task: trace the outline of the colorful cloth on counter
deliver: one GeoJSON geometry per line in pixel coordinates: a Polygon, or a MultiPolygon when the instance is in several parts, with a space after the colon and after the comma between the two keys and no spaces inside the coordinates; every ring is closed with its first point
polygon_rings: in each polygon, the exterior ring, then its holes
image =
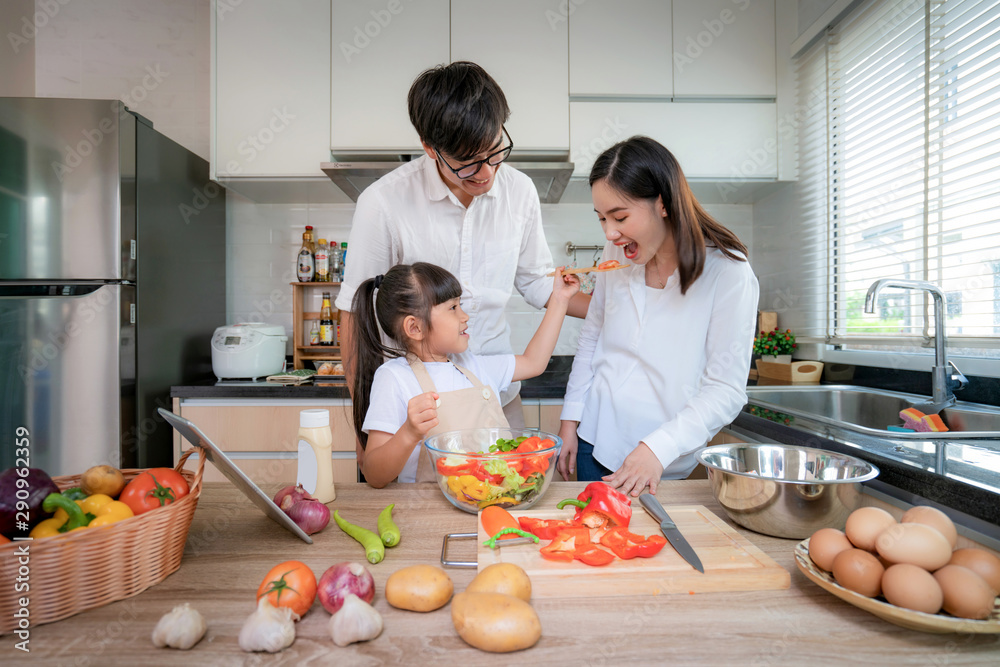
{"type": "Polygon", "coordinates": [[[316,374],[316,370],[306,369],[297,369],[273,375],[267,377],[266,382],[281,385],[290,385],[295,386],[310,383],[316,374]]]}

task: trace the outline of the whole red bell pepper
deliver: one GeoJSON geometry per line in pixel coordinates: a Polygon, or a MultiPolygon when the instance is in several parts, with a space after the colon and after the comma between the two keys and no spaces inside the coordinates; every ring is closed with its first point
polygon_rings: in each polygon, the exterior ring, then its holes
{"type": "Polygon", "coordinates": [[[598,528],[618,526],[628,527],[632,515],[631,500],[625,495],[602,482],[592,482],[574,499],[567,499],[559,502],[556,508],[561,509],[567,505],[573,505],[578,508],[572,522],[594,528],[598,528]]]}
{"type": "Polygon", "coordinates": [[[619,557],[626,560],[638,557],[648,558],[653,556],[665,546],[666,540],[663,536],[657,535],[646,537],[629,532],[626,527],[618,526],[610,529],[601,536],[600,543],[609,548],[619,557]]]}

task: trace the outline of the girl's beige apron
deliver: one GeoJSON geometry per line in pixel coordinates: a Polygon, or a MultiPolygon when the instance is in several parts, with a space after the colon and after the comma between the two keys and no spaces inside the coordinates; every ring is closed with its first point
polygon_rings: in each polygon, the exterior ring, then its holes
{"type": "MultiPolygon", "coordinates": [[[[407,359],[420,385],[422,392],[433,392],[439,394],[440,404],[437,408],[439,424],[427,433],[427,437],[448,431],[492,427],[507,428],[508,424],[498,397],[493,389],[481,383],[475,375],[461,366],[454,365],[470,382],[473,387],[441,393],[437,391],[433,382],[422,361],[413,355],[408,355],[407,359]]],[[[436,475],[426,451],[422,451],[419,456],[416,477],[417,482],[436,482],[436,475]]]]}

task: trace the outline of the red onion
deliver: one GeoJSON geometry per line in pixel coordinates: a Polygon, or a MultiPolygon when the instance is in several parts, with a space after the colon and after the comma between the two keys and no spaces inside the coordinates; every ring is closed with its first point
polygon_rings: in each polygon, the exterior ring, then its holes
{"type": "Polygon", "coordinates": [[[345,562],[330,567],[321,577],[317,586],[317,594],[324,608],[332,614],[337,612],[342,606],[347,595],[353,594],[367,603],[371,603],[374,597],[375,589],[374,579],[369,571],[361,564],[354,562],[345,562]]]}
{"type": "Polygon", "coordinates": [[[292,506],[299,501],[305,499],[314,499],[300,484],[295,486],[288,486],[280,490],[274,497],[274,503],[281,509],[287,513],[292,506]]]}
{"type": "Polygon", "coordinates": [[[291,519],[307,534],[316,533],[322,530],[328,525],[330,518],[330,509],[323,503],[314,499],[302,499],[295,503],[286,512],[291,519]]]}

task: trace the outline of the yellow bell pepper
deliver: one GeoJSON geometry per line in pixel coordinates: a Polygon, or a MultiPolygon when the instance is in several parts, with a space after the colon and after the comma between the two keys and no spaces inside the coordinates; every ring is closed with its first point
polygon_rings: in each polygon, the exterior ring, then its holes
{"type": "Polygon", "coordinates": [[[85,513],[93,514],[95,516],[100,516],[100,509],[111,502],[115,502],[113,498],[105,494],[93,494],[77,502],[85,513]]]}
{"type": "Polygon", "coordinates": [[[97,516],[88,525],[88,527],[97,527],[112,524],[127,518],[133,517],[134,513],[128,505],[120,501],[111,501],[103,505],[97,512],[97,516]]]}
{"type": "Polygon", "coordinates": [[[65,519],[61,520],[55,517],[44,520],[37,524],[28,535],[34,539],[57,536],[61,534],[57,529],[65,523],[65,519]]]}
{"type": "Polygon", "coordinates": [[[457,498],[468,498],[476,500],[483,500],[488,497],[491,491],[490,485],[478,479],[472,475],[462,475],[460,476],[449,476],[447,479],[448,487],[457,498]]]}

